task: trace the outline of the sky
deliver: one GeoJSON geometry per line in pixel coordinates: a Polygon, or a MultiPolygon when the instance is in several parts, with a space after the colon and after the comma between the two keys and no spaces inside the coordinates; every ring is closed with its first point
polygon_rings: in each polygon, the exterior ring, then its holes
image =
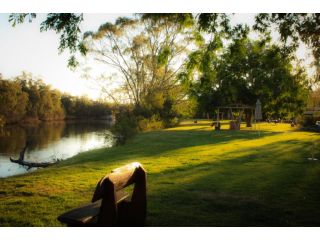
{"type": "MultiPolygon", "coordinates": [[[[82,72],[79,68],[73,71],[67,67],[68,53],[59,54],[58,48],[59,44],[59,37],[54,31],[40,32],[40,24],[45,18],[46,14],[37,14],[37,18],[30,23],[27,21],[23,24],[19,24],[13,28],[8,21],[9,14],[0,14],[0,72],[4,78],[11,78],[19,75],[24,71],[31,73],[36,77],[42,78],[44,82],[61,91],[69,93],[73,95],[86,95],[91,98],[96,99],[100,97],[100,91],[93,86],[92,82],[82,78],[82,72]]],[[[96,31],[101,24],[107,22],[113,22],[120,16],[127,16],[130,14],[84,14],[84,20],[81,26],[82,31],[96,31]]],[[[254,14],[237,14],[231,20],[232,24],[241,23],[246,23],[251,27],[254,23],[254,14]]],[[[304,47],[298,50],[298,55],[302,58],[306,57],[306,51],[304,47]]]]}
{"type": "MultiPolygon", "coordinates": [[[[13,28],[8,21],[9,14],[0,14],[0,72],[4,78],[11,78],[19,75],[24,71],[32,73],[36,77],[41,77],[44,81],[53,87],[65,92],[71,93],[73,95],[87,95],[94,99],[99,98],[100,94],[98,90],[93,88],[89,81],[81,78],[81,73],[80,69],[73,71],[67,67],[68,53],[59,54],[58,48],[59,44],[59,36],[52,31],[40,32],[40,24],[45,18],[45,14],[38,14],[36,19],[31,24],[27,21],[23,24],[19,24],[13,28]]],[[[95,31],[102,23],[112,21],[125,14],[85,14],[83,23],[81,27],[83,32],[91,30],[95,31]]]]}

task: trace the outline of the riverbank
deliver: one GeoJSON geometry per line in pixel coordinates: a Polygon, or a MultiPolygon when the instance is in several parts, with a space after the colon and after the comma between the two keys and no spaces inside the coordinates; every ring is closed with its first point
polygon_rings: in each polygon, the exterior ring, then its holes
{"type": "MultiPolygon", "coordinates": [[[[179,127],[139,134],[122,146],[107,149],[103,148],[82,153],[57,165],[28,174],[0,180],[0,226],[61,226],[56,217],[65,211],[90,201],[97,181],[103,176],[121,165],[135,161],[142,163],[148,173],[148,205],[147,226],[320,226],[320,221],[318,217],[320,213],[319,204],[320,162],[306,160],[311,154],[311,146],[316,142],[320,145],[320,135],[316,133],[296,131],[287,124],[260,124],[261,137],[254,129],[244,129],[240,131],[213,131],[209,121],[198,121],[197,125],[191,121],[184,121],[179,127]]],[[[316,149],[315,156],[320,160],[320,152],[316,149]]]]}

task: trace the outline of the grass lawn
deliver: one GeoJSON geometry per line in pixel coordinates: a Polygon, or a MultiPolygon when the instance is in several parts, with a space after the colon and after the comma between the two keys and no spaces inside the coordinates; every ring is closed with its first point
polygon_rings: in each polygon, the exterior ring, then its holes
{"type": "MultiPolygon", "coordinates": [[[[296,131],[287,124],[260,124],[261,136],[259,137],[257,132],[250,128],[239,131],[213,131],[208,121],[200,121],[196,124],[190,121],[185,121],[179,127],[157,131],[143,133],[130,140],[126,145],[109,149],[99,149],[83,153],[51,167],[28,174],[0,180],[0,226],[62,226],[56,219],[59,214],[90,201],[97,181],[111,170],[127,163],[135,161],[141,162],[148,173],[148,203],[147,226],[320,226],[320,161],[309,161],[312,143],[317,142],[320,148],[320,134],[316,133],[296,131]]],[[[320,159],[320,151],[316,148],[316,157],[320,159]]]]}

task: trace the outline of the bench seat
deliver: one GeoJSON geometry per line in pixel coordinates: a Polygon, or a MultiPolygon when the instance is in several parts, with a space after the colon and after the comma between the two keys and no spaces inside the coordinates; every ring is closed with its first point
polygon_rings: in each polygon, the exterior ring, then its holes
{"type": "Polygon", "coordinates": [[[146,172],[143,168],[140,163],[134,162],[113,170],[112,170],[110,174],[103,176],[97,184],[90,203],[71,210],[64,213],[58,217],[58,220],[68,226],[104,226],[145,226],[147,201],[146,188],[146,172]],[[127,187],[133,184],[133,188],[127,187]]]}
{"type": "MultiPolygon", "coordinates": [[[[58,217],[58,221],[66,223],[69,226],[88,226],[92,225],[93,226],[97,224],[97,220],[101,205],[102,201],[102,199],[98,200],[98,201],[84,205],[66,212],[58,217]]],[[[119,203],[125,200],[129,200],[130,196],[129,194],[124,191],[119,191],[117,192],[116,193],[116,202],[119,203]]]]}

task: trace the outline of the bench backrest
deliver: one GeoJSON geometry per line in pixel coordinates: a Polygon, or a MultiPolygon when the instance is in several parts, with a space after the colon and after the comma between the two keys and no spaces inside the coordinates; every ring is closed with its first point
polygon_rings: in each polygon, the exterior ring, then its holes
{"type": "Polygon", "coordinates": [[[117,225],[121,222],[130,222],[129,225],[144,225],[146,214],[146,206],[147,202],[146,195],[146,172],[139,163],[132,163],[116,169],[115,169],[108,175],[102,178],[98,183],[92,198],[92,202],[102,199],[100,210],[98,217],[98,224],[102,226],[112,226],[117,225]],[[134,187],[130,203],[122,204],[124,203],[118,203],[117,192],[132,184],[134,184],[134,187]],[[128,220],[121,219],[125,217],[128,220]]]}

